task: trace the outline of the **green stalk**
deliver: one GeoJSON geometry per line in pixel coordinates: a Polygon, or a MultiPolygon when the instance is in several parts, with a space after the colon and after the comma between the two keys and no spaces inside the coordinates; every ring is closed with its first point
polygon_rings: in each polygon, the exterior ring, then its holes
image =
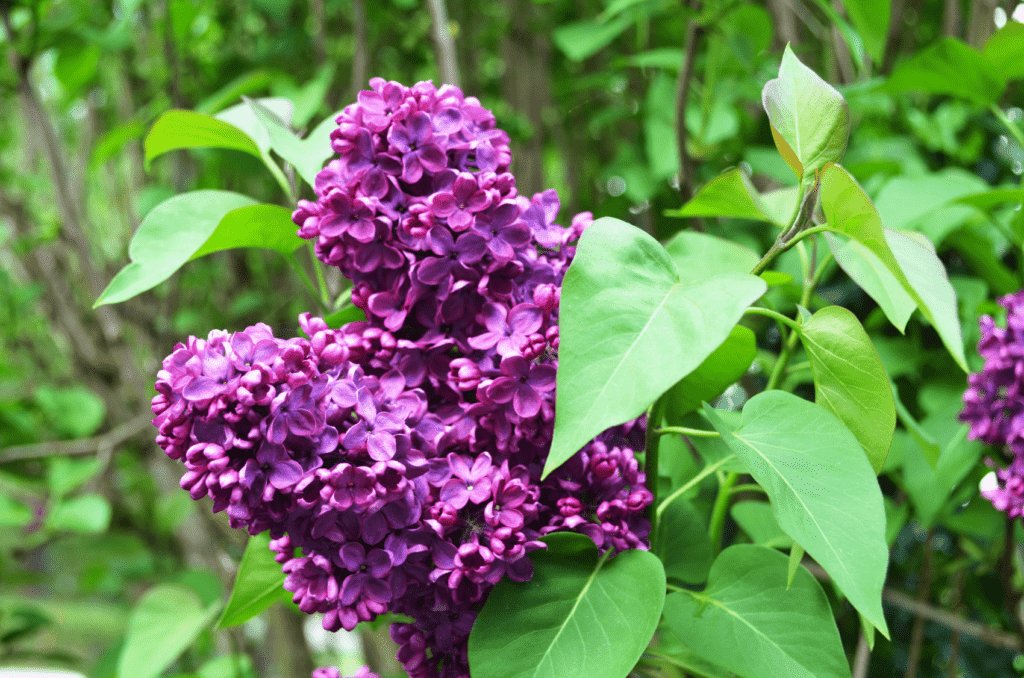
{"type": "Polygon", "coordinates": [[[712,431],[678,426],[666,426],[657,429],[653,432],[657,435],[676,434],[686,435],[696,437],[719,437],[720,434],[716,431],[712,431]]]}
{"type": "Polygon", "coordinates": [[[736,483],[740,474],[736,472],[730,472],[720,484],[720,488],[713,507],[711,519],[709,527],[709,535],[716,555],[720,550],[721,542],[724,525],[725,515],[729,505],[729,501],[732,495],[731,489],[736,483]]]}
{"type": "Polygon", "coordinates": [[[716,472],[720,468],[727,462],[733,459],[736,455],[730,455],[712,464],[708,465],[695,476],[679,488],[674,491],[659,504],[655,513],[655,517],[656,521],[660,521],[660,517],[669,505],[680,496],[684,494],[694,487],[711,474],[716,472]]]}

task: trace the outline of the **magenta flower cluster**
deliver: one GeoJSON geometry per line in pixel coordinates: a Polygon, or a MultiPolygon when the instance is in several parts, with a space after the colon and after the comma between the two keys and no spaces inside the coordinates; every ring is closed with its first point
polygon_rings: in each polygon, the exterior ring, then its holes
{"type": "MultiPolygon", "coordinates": [[[[181,483],[195,499],[211,497],[215,511],[226,510],[231,524],[255,534],[268,530],[294,600],[306,613],[324,613],[324,628],[337,631],[394,611],[412,619],[391,626],[401,663],[412,678],[469,676],[466,643],[477,613],[493,586],[504,577],[523,582],[533,575],[528,553],[544,547],[541,536],[568,529],[590,536],[602,551],[647,548],[650,526],[643,513],[652,499],[633,453],[644,445],[642,419],[606,431],[544,481],[540,479],[553,431],[560,284],[590,214],[577,215],[568,229],[554,224],[560,202],[552,189],[528,198],[516,192],[507,135],[496,128],[493,115],[455,87],[419,83],[411,88],[377,79],[340,116],[331,140],[338,155],[316,178],[317,201],[301,201],[293,216],[303,237],[314,241],[317,256],[353,280],[352,301],[368,318],[332,330],[324,320],[304,314],[299,319],[305,338],[279,339],[263,323],[233,334],[214,330],[205,340],[192,337],[164,360],[153,404],[162,449],[187,467],[181,483]]],[[[316,676],[337,676],[322,668],[316,676]]]]}
{"type": "Polygon", "coordinates": [[[1012,518],[1024,515],[1024,387],[1024,291],[1002,297],[999,303],[1007,309],[1006,328],[997,327],[992,317],[984,316],[980,319],[981,337],[976,348],[985,361],[983,371],[968,376],[968,388],[963,397],[964,407],[960,415],[961,420],[970,424],[970,438],[980,440],[987,444],[1004,447],[1012,456],[1011,465],[995,471],[995,476],[982,483],[981,493],[999,510],[1006,512],[1012,518]]]}

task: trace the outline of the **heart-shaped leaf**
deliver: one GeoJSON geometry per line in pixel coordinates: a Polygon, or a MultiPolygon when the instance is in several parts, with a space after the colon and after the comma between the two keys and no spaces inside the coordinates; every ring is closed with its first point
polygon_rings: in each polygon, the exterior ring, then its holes
{"type": "Polygon", "coordinates": [[[564,279],[561,298],[559,368],[557,378],[556,419],[553,440],[544,471],[546,476],[603,430],[637,417],[657,398],[692,371],[726,339],[746,308],[766,291],[764,280],[747,274],[726,273],[701,281],[684,282],[666,250],[642,230],[613,218],[601,218],[583,233],[573,262],[564,279]]]}
{"type": "Polygon", "coordinates": [[[700,281],[725,272],[748,273],[756,266],[760,259],[759,255],[749,248],[725,239],[703,233],[691,231],[681,231],[665,245],[665,249],[674,261],[681,280],[690,281],[700,281]]]}
{"type": "Polygon", "coordinates": [[[758,394],[745,404],[740,428],[732,432],[713,408],[705,406],[705,413],[728,445],[768,494],[778,525],[826,570],[855,607],[888,637],[888,633],[881,605],[881,593],[888,561],[888,551],[885,541],[885,518],[881,492],[873,470],[856,437],[832,414],[821,407],[788,393],[774,390],[758,394]]]}
{"type": "Polygon", "coordinates": [[[828,600],[821,587],[805,568],[798,567],[791,585],[787,586],[788,558],[776,550],[756,545],[735,545],[723,551],[712,566],[707,587],[702,593],[682,589],[666,597],[665,618],[669,628],[699,656],[722,666],[743,678],[849,678],[850,671],[828,600]]]}
{"type": "Polygon", "coordinates": [[[274,553],[269,549],[270,533],[264,532],[249,539],[239,567],[228,603],[216,625],[218,629],[231,627],[245,622],[264,611],[276,602],[291,599],[291,593],[283,588],[285,577],[280,564],[274,560],[274,553]]]}
{"type": "Polygon", "coordinates": [[[881,470],[891,445],[896,418],[895,406],[888,378],[883,365],[866,332],[854,314],[841,306],[829,306],[817,312],[802,326],[801,339],[810,361],[815,383],[816,402],[838,417],[860,441],[876,474],[881,470]]]}
{"type": "Polygon", "coordinates": [[[204,608],[197,594],[189,587],[183,585],[167,584],[153,587],[142,597],[130,616],[124,645],[118,663],[118,676],[137,678],[154,678],[162,673],[198,636],[210,623],[220,608],[219,602],[204,608]]]}
{"type": "Polygon", "coordinates": [[[681,495],[671,502],[660,515],[657,522],[657,531],[652,541],[653,552],[661,559],[667,577],[689,584],[698,584],[704,582],[714,559],[714,555],[711,542],[709,538],[707,521],[688,499],[681,495]]]}
{"type": "Polygon", "coordinates": [[[549,548],[529,555],[534,565],[534,576],[527,582],[514,582],[505,577],[491,592],[472,629],[468,645],[471,675],[493,678],[621,678],[627,675],[648,645],[660,619],[665,597],[666,578],[660,560],[648,551],[627,550],[611,558],[600,556],[590,538],[574,533],[556,533],[544,538],[549,548]]]}
{"type": "Polygon", "coordinates": [[[784,156],[790,151],[799,162],[802,169],[796,172],[798,177],[813,173],[830,162],[835,163],[841,159],[849,137],[850,123],[848,107],[841,94],[800,61],[787,44],[781,63],[778,77],[767,82],[762,92],[762,102],[775,134],[787,143],[779,147],[784,156]]]}
{"type": "Polygon", "coordinates": [[[752,331],[738,324],[723,343],[692,372],[671,388],[667,393],[665,419],[674,425],[679,425],[683,416],[699,408],[703,402],[710,402],[742,377],[750,367],[757,354],[756,337],[752,331]]]}

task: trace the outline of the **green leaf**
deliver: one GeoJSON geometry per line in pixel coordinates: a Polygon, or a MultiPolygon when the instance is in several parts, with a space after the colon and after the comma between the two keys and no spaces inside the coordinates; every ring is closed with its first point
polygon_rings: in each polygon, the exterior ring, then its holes
{"type": "Polygon", "coordinates": [[[653,551],[663,563],[666,577],[689,584],[698,584],[706,581],[714,556],[712,545],[708,533],[707,521],[691,502],[681,495],[665,508],[657,523],[657,531],[652,541],[653,551]]]}
{"type": "Polygon", "coordinates": [[[209,625],[219,608],[219,603],[204,608],[197,594],[185,585],[166,584],[153,587],[140,600],[129,619],[127,632],[119,660],[117,674],[122,677],[143,678],[154,678],[162,673],[198,636],[209,625]]]}
{"type": "Polygon", "coordinates": [[[111,516],[111,507],[109,503],[103,496],[96,494],[84,494],[58,503],[46,518],[45,524],[48,529],[54,531],[69,531],[90,534],[100,533],[106,531],[109,525],[111,516]]]}
{"type": "Polygon", "coordinates": [[[951,95],[982,104],[998,102],[1007,84],[995,65],[985,56],[958,40],[946,37],[897,65],[882,88],[889,92],[917,91],[938,95],[951,95]]]}
{"type": "MultiPolygon", "coordinates": [[[[1024,202],[1024,188],[1003,188],[1001,189],[983,190],[979,192],[962,195],[954,200],[956,202],[973,206],[981,210],[986,211],[990,210],[994,207],[1009,203],[1020,203],[1024,202]]],[[[1024,24],[1017,24],[1023,27],[1024,24]]]]}
{"type": "Polygon", "coordinates": [[[306,242],[296,235],[297,227],[291,218],[291,211],[281,206],[269,204],[256,204],[235,209],[224,215],[213,232],[206,241],[189,259],[190,261],[215,252],[235,248],[262,248],[269,249],[288,255],[306,242]]]}
{"type": "MultiPolygon", "coordinates": [[[[719,437],[694,436],[687,438],[707,466],[725,461],[719,468],[724,472],[747,473],[747,469],[732,451],[728,445],[719,437]]],[[[708,425],[707,418],[702,409],[685,416],[679,424],[685,426],[702,430],[714,430],[713,426],[708,425]]],[[[739,427],[741,419],[741,412],[732,410],[715,410],[723,424],[733,430],[739,427]]]]}
{"type": "Polygon", "coordinates": [[[56,388],[44,383],[36,389],[33,395],[45,415],[52,430],[62,437],[73,439],[83,438],[93,435],[102,425],[106,417],[106,407],[102,399],[90,389],[80,384],[64,388],[56,388]]]}
{"type": "Polygon", "coordinates": [[[707,588],[702,592],[682,590],[668,595],[665,604],[665,617],[669,628],[699,656],[722,666],[743,678],[849,678],[850,672],[828,600],[820,586],[805,568],[798,568],[792,586],[787,587],[787,557],[775,550],[755,545],[735,545],[723,550],[712,567],[707,588]]]}
{"type": "Polygon", "coordinates": [[[910,435],[902,434],[900,441],[904,446],[904,456],[903,473],[904,485],[916,512],[916,518],[927,528],[933,525],[955,489],[976,465],[981,455],[982,447],[978,442],[966,439],[970,428],[966,425],[960,425],[955,421],[944,421],[935,416],[930,416],[921,423],[925,430],[942,444],[942,450],[937,466],[933,468],[926,459],[921,449],[910,435]]]}
{"type": "Polygon", "coordinates": [[[767,491],[779,526],[827,571],[852,604],[889,637],[881,605],[881,593],[889,554],[884,540],[885,520],[881,492],[872,468],[855,436],[832,414],[821,407],[788,393],[773,390],[755,395],[744,407],[741,426],[733,433],[715,410],[706,405],[705,413],[727,444],[745,465],[753,477],[767,491]]]}
{"type": "Polygon", "coordinates": [[[243,97],[266,132],[270,141],[270,147],[282,158],[294,166],[299,175],[311,186],[315,186],[316,175],[322,170],[324,162],[334,153],[329,141],[330,130],[337,127],[333,115],[327,119],[331,124],[325,135],[321,125],[317,127],[307,140],[300,140],[284,121],[258,100],[243,97]]]}
{"type": "Polygon", "coordinates": [[[634,22],[630,15],[621,15],[610,22],[601,24],[590,21],[575,22],[561,26],[555,29],[552,35],[555,45],[572,61],[579,62],[593,55],[616,39],[622,33],[634,22]]]}
{"type": "Polygon", "coordinates": [[[849,239],[830,233],[825,233],[826,240],[835,259],[842,269],[878,304],[894,327],[902,333],[917,304],[891,270],[866,246],[854,239],[849,239]]]}
{"type": "MultiPolygon", "coordinates": [[[[240,129],[252,139],[260,152],[260,157],[266,162],[265,154],[272,148],[272,141],[268,132],[257,116],[253,109],[247,102],[243,101],[216,114],[216,119],[226,122],[240,129]]],[[[265,97],[256,99],[263,107],[267,109],[286,125],[291,123],[293,105],[291,101],[283,97],[265,97]]]]}
{"type": "Polygon", "coordinates": [[[758,193],[744,172],[738,167],[716,177],[703,186],[687,203],[677,210],[665,210],[665,216],[685,218],[696,217],[724,217],[739,218],[778,223],[773,212],[762,202],[758,193]]]}
{"type": "Polygon", "coordinates": [[[104,460],[100,457],[81,459],[58,455],[49,459],[49,466],[47,476],[51,497],[56,498],[62,497],[74,490],[103,470],[105,466],[104,460]]]}
{"type": "Polygon", "coordinates": [[[167,279],[195,254],[217,229],[218,224],[232,210],[255,204],[255,200],[247,196],[227,191],[203,190],[177,195],[161,203],[147,214],[129,245],[129,255],[132,262],[119,272],[95,302],[94,307],[123,301],[150,289],[167,279]]]}
{"type": "Polygon", "coordinates": [[[770,503],[760,501],[743,501],[735,504],[731,507],[730,514],[739,526],[751,539],[754,543],[765,547],[787,549],[792,546],[792,539],[782,531],[774,517],[770,503]]]}
{"type": "Polygon", "coordinates": [[[888,228],[900,230],[914,229],[926,234],[935,244],[941,244],[948,234],[973,217],[976,213],[965,205],[952,203],[960,197],[985,191],[988,186],[983,179],[960,168],[947,168],[942,171],[915,177],[897,177],[889,181],[878,194],[875,204],[883,225],[888,228]]]}
{"type": "Polygon", "coordinates": [[[881,470],[891,445],[896,419],[895,407],[889,382],[884,367],[867,334],[854,314],[841,306],[829,306],[817,312],[802,326],[801,339],[810,361],[815,383],[816,402],[841,420],[859,440],[876,474],[881,470]]]}
{"type": "Polygon", "coordinates": [[[887,39],[890,20],[890,0],[844,0],[843,5],[851,22],[863,40],[866,51],[876,63],[881,64],[883,59],[885,44],[887,39]]]}
{"type": "Polygon", "coordinates": [[[790,588],[800,567],[802,559],[805,554],[804,549],[799,544],[793,543],[790,551],[789,558],[787,576],[787,589],[790,588]]]}
{"type": "Polygon", "coordinates": [[[969,372],[965,357],[956,294],[930,240],[918,233],[885,229],[885,238],[917,298],[918,305],[922,313],[934,327],[954,360],[965,372],[969,372]]]}
{"type": "Polygon", "coordinates": [[[928,432],[916,421],[898,396],[898,391],[894,383],[892,386],[892,391],[897,412],[901,422],[916,442],[924,457],[935,470],[941,455],[941,448],[928,432]]]}
{"type": "Polygon", "coordinates": [[[773,216],[770,220],[778,226],[783,228],[789,225],[797,205],[797,200],[799,196],[799,188],[794,186],[766,192],[760,195],[762,204],[768,209],[768,213],[773,216]]]}
{"type": "Polygon", "coordinates": [[[745,374],[755,359],[757,350],[756,337],[752,331],[745,327],[737,325],[723,343],[692,372],[667,391],[666,420],[677,426],[683,416],[699,408],[702,402],[710,402],[735,383],[745,374]]]}
{"type": "Polygon", "coordinates": [[[210,116],[186,110],[169,110],[158,118],[144,140],[145,162],[147,170],[152,159],[169,151],[187,148],[219,148],[239,150],[261,158],[260,148],[250,136],[234,125],[210,116]]]}
{"type": "Polygon", "coordinates": [[[1024,25],[1013,19],[994,33],[988,40],[982,49],[982,53],[993,65],[999,74],[1006,80],[1024,79],[1024,25]]]}
{"type": "Polygon", "coordinates": [[[749,248],[725,239],[703,233],[691,231],[681,231],[665,245],[665,249],[672,258],[682,281],[700,281],[725,272],[746,273],[750,272],[760,260],[760,256],[749,248]]]}
{"type": "Polygon", "coordinates": [[[0,528],[8,527],[19,528],[25,527],[33,522],[34,518],[33,509],[26,505],[0,493],[0,528]]]}
{"type": "Polygon", "coordinates": [[[234,585],[227,604],[215,628],[222,629],[241,624],[264,611],[276,602],[291,599],[291,593],[283,588],[285,577],[280,564],[274,560],[274,553],[269,550],[270,535],[268,531],[250,538],[239,566],[234,585]]]}
{"type": "Polygon", "coordinates": [[[779,71],[779,77],[768,81],[763,89],[762,102],[771,124],[800,162],[803,174],[810,174],[830,163],[839,162],[846,147],[850,127],[849,110],[842,95],[801,62],[787,45],[779,71]]]}
{"type": "Polygon", "coordinates": [[[626,550],[612,558],[600,557],[592,540],[576,533],[556,533],[544,538],[549,550],[531,553],[535,572],[528,582],[500,581],[490,594],[473,627],[468,644],[470,671],[473,675],[494,678],[621,678],[629,673],[652,638],[661,615],[665,597],[665,575],[660,560],[648,551],[626,550]]]}
{"type": "Polygon", "coordinates": [[[330,328],[337,329],[351,322],[366,321],[366,316],[363,310],[355,306],[350,304],[331,314],[323,318],[330,328]]]}
{"type": "Polygon", "coordinates": [[[684,282],[666,250],[642,230],[614,218],[601,218],[584,232],[573,262],[563,281],[560,326],[560,363],[558,372],[555,431],[543,475],[558,467],[598,433],[640,415],[657,398],[701,364],[727,338],[745,309],[767,289],[763,280],[747,274],[725,273],[703,281],[684,282]]]}

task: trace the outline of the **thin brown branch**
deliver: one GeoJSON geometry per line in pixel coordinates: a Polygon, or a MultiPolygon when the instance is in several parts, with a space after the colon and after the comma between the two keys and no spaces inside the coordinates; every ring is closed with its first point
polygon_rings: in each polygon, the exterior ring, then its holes
{"type": "Polygon", "coordinates": [[[353,0],[353,20],[355,41],[352,68],[352,81],[353,99],[357,96],[359,91],[367,87],[368,77],[368,58],[367,35],[367,25],[364,0],[353,0]]]}
{"type": "Polygon", "coordinates": [[[862,630],[859,636],[851,678],[867,678],[870,662],[870,653],[871,651],[864,633],[862,630]]]}
{"type": "MultiPolygon", "coordinates": [[[[882,592],[882,601],[933,622],[977,639],[991,647],[1019,652],[1024,651],[1024,640],[1018,635],[968,619],[964,617],[919,601],[903,592],[886,588],[882,592]]],[[[806,560],[802,564],[818,581],[831,581],[830,577],[821,566],[816,563],[806,560]]]]}
{"type": "MultiPolygon", "coordinates": [[[[929,598],[934,574],[934,529],[929,529],[924,545],[923,563],[920,575],[917,594],[917,603],[926,604],[929,598]]],[[[916,678],[920,663],[923,648],[925,617],[916,612],[912,629],[908,660],[905,678],[916,678]]]]}
{"type": "Polygon", "coordinates": [[[58,455],[75,455],[92,454],[102,450],[111,448],[137,435],[151,425],[152,415],[145,412],[105,433],[94,437],[70,441],[59,441],[29,445],[13,446],[0,451],[0,463],[27,459],[42,458],[58,455]]]}
{"type": "Polygon", "coordinates": [[[684,203],[693,197],[694,175],[693,160],[689,153],[687,145],[688,135],[686,124],[686,114],[694,71],[694,61],[697,45],[702,35],[702,30],[696,18],[691,18],[687,25],[684,51],[676,93],[676,132],[678,147],[680,172],[678,179],[679,191],[684,203]]]}
{"type": "Polygon", "coordinates": [[[436,56],[442,82],[450,85],[461,86],[453,37],[448,18],[444,0],[427,0],[433,21],[433,33],[436,56]]]}

